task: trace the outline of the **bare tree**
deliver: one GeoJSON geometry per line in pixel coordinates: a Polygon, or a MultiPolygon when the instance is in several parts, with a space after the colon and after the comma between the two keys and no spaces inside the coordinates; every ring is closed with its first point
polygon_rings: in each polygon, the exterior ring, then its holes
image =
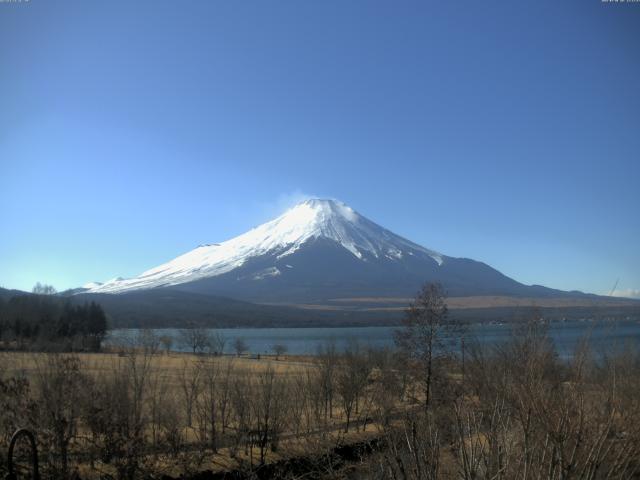
{"type": "Polygon", "coordinates": [[[276,360],[279,360],[279,357],[287,352],[288,349],[286,345],[282,344],[274,344],[271,348],[274,353],[276,356],[276,360]]]}
{"type": "Polygon", "coordinates": [[[217,331],[210,336],[210,343],[209,347],[210,347],[214,355],[223,355],[228,339],[220,332],[217,331]]]}
{"type": "Polygon", "coordinates": [[[180,387],[184,402],[186,417],[186,423],[187,427],[192,428],[192,423],[194,406],[200,392],[201,388],[202,363],[197,361],[192,361],[185,358],[180,374],[179,381],[180,387]]]}
{"type": "Polygon", "coordinates": [[[334,340],[330,340],[324,345],[320,345],[317,352],[316,359],[318,363],[320,374],[320,384],[322,389],[324,401],[324,409],[325,424],[333,415],[333,403],[335,387],[335,381],[334,374],[338,360],[338,354],[334,340]]]}
{"type": "Polygon", "coordinates": [[[342,401],[342,405],[346,418],[345,429],[345,433],[349,431],[353,411],[358,412],[359,397],[361,396],[366,385],[370,370],[370,366],[367,357],[360,350],[357,344],[353,343],[344,352],[337,370],[337,379],[336,383],[338,392],[342,401]]]}
{"type": "Polygon", "coordinates": [[[236,352],[237,356],[241,356],[242,354],[248,350],[248,346],[246,342],[242,337],[239,337],[235,339],[234,344],[234,349],[236,352]]]}
{"type": "Polygon", "coordinates": [[[168,396],[166,393],[172,385],[166,375],[162,375],[158,370],[155,370],[148,375],[148,394],[147,409],[149,417],[149,426],[151,439],[153,447],[157,448],[161,441],[167,441],[167,431],[170,430],[169,425],[175,416],[172,408],[174,407],[173,395],[168,396]]]}
{"type": "Polygon", "coordinates": [[[309,415],[310,405],[310,393],[308,389],[307,376],[300,374],[295,374],[289,383],[289,389],[288,394],[290,398],[289,406],[294,436],[299,437],[303,431],[306,433],[310,431],[311,419],[309,415]]]}
{"type": "Polygon", "coordinates": [[[233,437],[234,442],[230,449],[231,456],[235,457],[238,448],[244,443],[246,454],[249,450],[249,434],[251,429],[252,413],[250,402],[253,396],[251,389],[251,381],[246,371],[242,371],[235,375],[231,378],[230,391],[230,400],[231,412],[233,417],[232,422],[235,428],[235,434],[233,437]]]}
{"type": "Polygon", "coordinates": [[[211,339],[207,330],[203,328],[195,327],[180,330],[179,336],[181,342],[184,347],[192,351],[193,354],[201,353],[211,346],[211,339]]]}
{"type": "Polygon", "coordinates": [[[273,451],[277,450],[279,436],[285,424],[286,404],[286,385],[285,380],[277,376],[274,370],[270,366],[267,370],[259,374],[256,387],[254,393],[251,398],[252,416],[254,420],[252,432],[255,434],[255,439],[260,451],[260,464],[264,464],[267,447],[270,445],[273,451]]]}
{"type": "Polygon", "coordinates": [[[444,338],[451,334],[453,324],[447,321],[448,310],[445,301],[445,295],[441,285],[434,283],[429,283],[424,285],[406,312],[402,322],[403,328],[395,331],[395,339],[397,346],[407,354],[410,359],[418,364],[418,378],[423,388],[425,411],[428,411],[431,402],[434,367],[434,358],[445,350],[444,338]]]}
{"type": "Polygon", "coordinates": [[[402,383],[401,376],[398,372],[392,352],[385,350],[380,350],[376,362],[376,374],[372,386],[372,399],[376,413],[377,418],[383,428],[387,428],[390,424],[391,416],[396,405],[402,398],[402,383]]]}
{"type": "MultiPolygon", "coordinates": [[[[424,414],[415,419],[406,419],[395,429],[391,430],[385,435],[387,448],[381,452],[372,468],[369,477],[387,480],[395,479],[412,480],[436,480],[442,478],[455,478],[457,477],[441,476],[441,449],[442,439],[431,417],[424,414]]],[[[492,477],[477,477],[487,479],[492,477]]]]}
{"type": "Polygon", "coordinates": [[[166,354],[169,354],[173,345],[173,337],[169,335],[163,335],[159,337],[160,344],[161,344],[166,354]]]}
{"type": "Polygon", "coordinates": [[[38,401],[41,424],[44,428],[44,435],[51,447],[52,452],[59,461],[54,467],[54,476],[66,479],[69,475],[69,447],[71,442],[78,434],[78,425],[81,415],[80,405],[84,378],[80,371],[80,361],[78,357],[58,354],[48,354],[44,358],[36,357],[38,385],[38,401]]]}
{"type": "Polygon", "coordinates": [[[208,444],[214,452],[217,452],[218,444],[218,439],[220,432],[224,433],[224,429],[226,424],[225,418],[228,413],[230,378],[232,374],[232,360],[226,362],[226,365],[220,364],[225,360],[214,360],[208,359],[202,361],[201,376],[202,392],[197,401],[199,417],[199,424],[203,433],[203,438],[208,444]]]}
{"type": "Polygon", "coordinates": [[[326,408],[327,402],[326,374],[318,369],[313,370],[308,370],[304,373],[303,384],[304,393],[306,394],[307,403],[303,411],[307,434],[311,433],[314,428],[320,428],[322,437],[324,438],[328,421],[326,408]]]}
{"type": "Polygon", "coordinates": [[[217,409],[220,414],[221,428],[221,432],[224,436],[229,423],[230,411],[230,398],[233,378],[237,375],[234,365],[233,360],[229,359],[226,363],[217,386],[217,393],[216,398],[218,403],[218,407],[217,409]]]}
{"type": "Polygon", "coordinates": [[[149,329],[143,329],[138,331],[137,335],[135,339],[135,346],[142,349],[145,352],[150,355],[154,355],[158,351],[160,344],[160,340],[153,330],[149,329]]]}
{"type": "Polygon", "coordinates": [[[84,421],[91,433],[95,443],[98,445],[103,462],[113,465],[117,473],[117,477],[122,480],[132,480],[138,477],[143,467],[143,460],[146,443],[146,433],[149,426],[150,418],[145,408],[151,391],[150,383],[156,373],[152,368],[153,353],[138,349],[133,349],[122,356],[111,357],[111,368],[103,371],[93,384],[91,408],[87,409],[84,421]]]}

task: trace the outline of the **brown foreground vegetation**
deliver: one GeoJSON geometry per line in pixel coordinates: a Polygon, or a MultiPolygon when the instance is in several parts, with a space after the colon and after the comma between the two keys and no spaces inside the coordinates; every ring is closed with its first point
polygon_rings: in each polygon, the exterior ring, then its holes
{"type": "Polygon", "coordinates": [[[567,362],[559,360],[544,327],[535,322],[518,329],[507,344],[489,348],[471,344],[456,376],[441,374],[435,376],[443,382],[435,389],[432,407],[426,415],[405,419],[401,427],[388,431],[386,448],[366,463],[366,478],[393,479],[566,479],[639,479],[640,457],[640,355],[636,345],[612,349],[607,354],[595,356],[584,342],[567,362]]]}
{"type": "MultiPolygon", "coordinates": [[[[0,352],[0,450],[5,453],[11,435],[16,428],[25,427],[37,433],[42,470],[47,478],[138,478],[151,475],[190,475],[205,470],[215,471],[236,469],[250,471],[263,464],[281,459],[324,452],[338,445],[376,436],[378,431],[372,424],[374,418],[386,418],[401,402],[401,392],[381,391],[374,380],[373,365],[391,368],[390,352],[365,351],[355,346],[340,355],[330,344],[314,358],[300,357],[252,359],[248,357],[162,353],[151,337],[145,335],[135,347],[112,353],[44,353],[0,352]]],[[[6,473],[6,461],[2,458],[0,474],[6,473]]]]}
{"type": "MultiPolygon", "coordinates": [[[[635,479],[640,460],[640,355],[632,347],[595,358],[584,343],[569,361],[559,361],[544,326],[532,322],[514,333],[508,344],[486,348],[470,343],[463,356],[434,356],[429,401],[425,409],[424,372],[419,362],[409,361],[397,352],[363,349],[355,345],[340,354],[329,345],[315,357],[284,359],[160,353],[153,342],[117,353],[84,354],[4,352],[0,356],[0,450],[5,453],[10,435],[18,427],[28,427],[37,433],[43,478],[152,478],[164,475],[189,477],[203,471],[243,471],[249,479],[265,464],[288,458],[313,458],[338,446],[376,438],[375,448],[364,458],[341,469],[329,462],[308,463],[305,478],[454,479],[635,479]]],[[[4,457],[0,469],[6,470],[4,457]]]]}

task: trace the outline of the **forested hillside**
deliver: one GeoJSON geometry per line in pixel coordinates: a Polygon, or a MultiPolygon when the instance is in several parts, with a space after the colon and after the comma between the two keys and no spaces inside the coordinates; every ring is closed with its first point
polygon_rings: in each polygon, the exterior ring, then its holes
{"type": "Polygon", "coordinates": [[[25,349],[29,348],[75,350],[99,350],[101,342],[107,330],[107,318],[101,306],[93,301],[74,305],[69,299],[54,295],[55,291],[50,287],[37,286],[32,294],[3,290],[3,295],[0,295],[0,346],[7,349],[25,349]]]}

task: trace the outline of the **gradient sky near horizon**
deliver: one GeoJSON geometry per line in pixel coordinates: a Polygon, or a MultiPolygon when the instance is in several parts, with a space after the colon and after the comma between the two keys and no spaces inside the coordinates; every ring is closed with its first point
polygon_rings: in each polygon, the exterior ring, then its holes
{"type": "Polygon", "coordinates": [[[30,289],[36,281],[51,283],[60,290],[118,276],[131,277],[202,244],[226,240],[268,220],[299,199],[310,196],[337,198],[388,229],[444,254],[481,260],[523,283],[608,294],[619,278],[617,294],[640,295],[640,3],[604,3],[599,0],[473,1],[209,1],[34,0],[18,3],[0,3],[0,287],[30,289]]]}

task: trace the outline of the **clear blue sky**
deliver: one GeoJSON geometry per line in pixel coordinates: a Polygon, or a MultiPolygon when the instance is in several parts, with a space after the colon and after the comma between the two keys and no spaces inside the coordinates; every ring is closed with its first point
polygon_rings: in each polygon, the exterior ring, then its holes
{"type": "Polygon", "coordinates": [[[223,241],[271,218],[292,200],[305,195],[339,198],[384,227],[442,253],[482,260],[522,282],[607,294],[619,277],[619,290],[640,290],[640,3],[610,4],[598,0],[472,1],[156,1],[33,0],[21,3],[0,3],[0,286],[27,289],[40,280],[62,289],[117,276],[132,276],[206,242],[223,241]]]}

